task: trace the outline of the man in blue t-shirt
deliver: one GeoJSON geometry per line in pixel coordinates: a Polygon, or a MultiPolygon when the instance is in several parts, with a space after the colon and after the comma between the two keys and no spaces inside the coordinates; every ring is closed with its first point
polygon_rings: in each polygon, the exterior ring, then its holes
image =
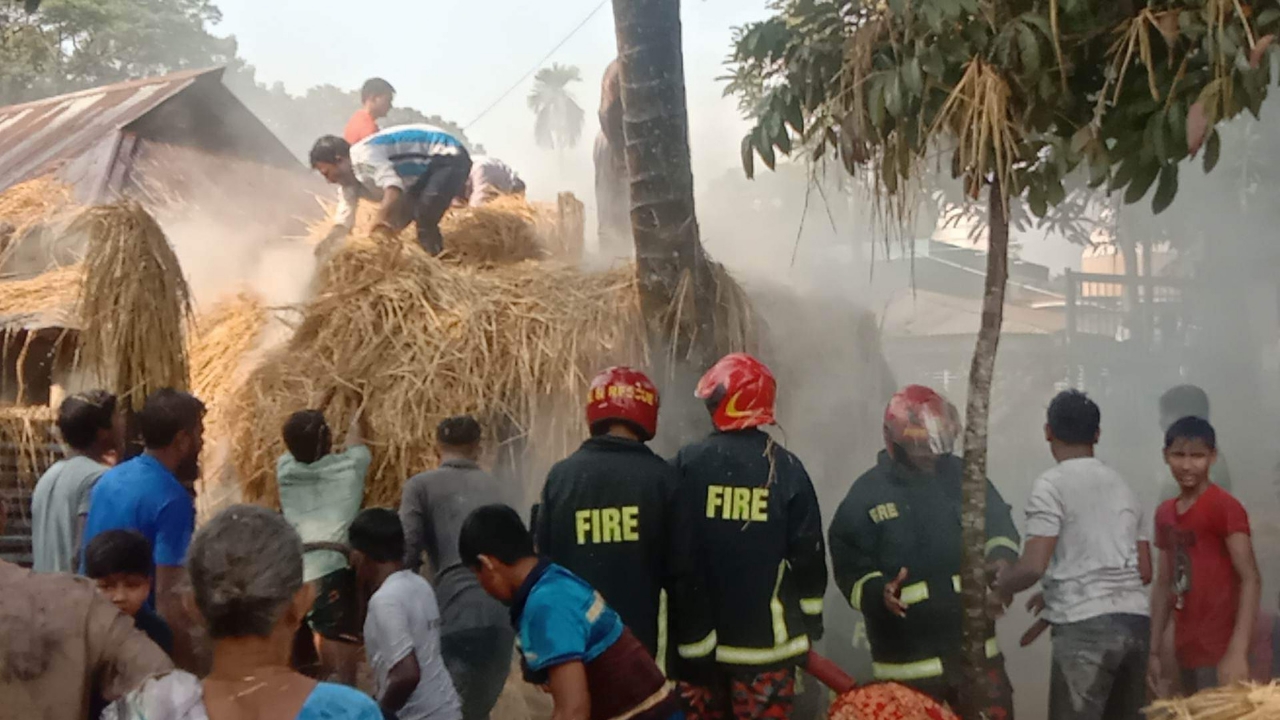
{"type": "Polygon", "coordinates": [[[190,621],[182,600],[180,588],[187,583],[183,565],[195,524],[194,481],[199,477],[199,457],[202,446],[204,405],[190,394],[170,389],[161,389],[149,396],[135,418],[146,448],[144,453],[105,472],[92,491],[83,542],[85,546],[97,535],[108,530],[124,529],[137,531],[150,542],[156,571],[152,594],[148,601],[174,632],[174,662],[184,669],[199,670],[195,644],[190,633],[196,625],[190,621]]]}
{"type": "Polygon", "coordinates": [[[601,720],[624,717],[634,720],[683,720],[679,704],[654,660],[597,591],[571,572],[535,554],[531,535],[514,509],[503,505],[487,505],[473,511],[462,526],[458,549],[463,563],[475,573],[486,592],[508,606],[518,636],[526,680],[549,688],[555,706],[553,716],[563,720],[601,720]]]}

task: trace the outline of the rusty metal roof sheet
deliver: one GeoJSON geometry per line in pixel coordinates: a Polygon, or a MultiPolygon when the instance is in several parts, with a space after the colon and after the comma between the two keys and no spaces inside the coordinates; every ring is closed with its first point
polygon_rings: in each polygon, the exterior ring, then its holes
{"type": "Polygon", "coordinates": [[[159,77],[124,82],[11,106],[0,108],[0,189],[54,171],[64,161],[83,153],[207,75],[212,75],[220,83],[223,67],[186,71],[159,77]]]}

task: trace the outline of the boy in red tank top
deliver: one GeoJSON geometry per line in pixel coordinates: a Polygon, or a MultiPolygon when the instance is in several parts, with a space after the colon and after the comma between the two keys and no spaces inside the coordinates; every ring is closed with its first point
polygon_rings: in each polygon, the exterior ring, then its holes
{"type": "Polygon", "coordinates": [[[1165,633],[1168,621],[1173,620],[1178,668],[1162,667],[1157,652],[1150,655],[1149,682],[1157,689],[1177,671],[1186,694],[1249,679],[1248,653],[1259,606],[1260,579],[1252,546],[1247,512],[1235,498],[1209,480],[1209,470],[1216,458],[1216,433],[1207,420],[1189,416],[1174,423],[1166,433],[1164,455],[1181,494],[1161,504],[1155,515],[1156,545],[1162,553],[1152,595],[1152,648],[1165,633]]]}

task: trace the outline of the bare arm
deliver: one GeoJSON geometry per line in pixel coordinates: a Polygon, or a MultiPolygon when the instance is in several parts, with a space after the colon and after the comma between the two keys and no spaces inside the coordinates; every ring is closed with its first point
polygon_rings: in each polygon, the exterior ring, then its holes
{"type": "Polygon", "coordinates": [[[1226,653],[1219,666],[1219,682],[1224,686],[1249,679],[1248,655],[1260,603],[1260,578],[1250,536],[1246,533],[1233,533],[1227,537],[1226,543],[1233,567],[1240,580],[1240,594],[1233,633],[1226,653]]]}
{"type": "Polygon", "coordinates": [[[1159,649],[1162,648],[1170,617],[1170,606],[1172,598],[1173,554],[1171,550],[1161,551],[1151,593],[1151,624],[1150,655],[1148,677],[1148,683],[1152,690],[1158,695],[1163,680],[1159,649]]]}
{"type": "Polygon", "coordinates": [[[344,440],[344,448],[350,448],[359,445],[366,445],[370,435],[368,421],[362,404],[356,411],[348,428],[347,434],[344,440]]]}
{"type": "Polygon", "coordinates": [[[383,189],[383,199],[375,215],[374,222],[374,228],[385,226],[389,224],[390,213],[395,204],[399,201],[403,194],[403,189],[396,187],[387,187],[383,189]]]}
{"type": "Polygon", "coordinates": [[[549,685],[554,704],[552,720],[590,720],[590,698],[584,664],[580,660],[555,666],[549,669],[550,680],[549,685]]]}
{"type": "Polygon", "coordinates": [[[170,628],[174,637],[173,659],[178,667],[198,674],[205,669],[208,653],[199,624],[193,621],[183,600],[183,592],[188,583],[186,570],[179,566],[157,566],[156,571],[156,610],[170,628]]]}
{"type": "Polygon", "coordinates": [[[403,708],[416,689],[420,681],[420,669],[415,653],[411,652],[395,664],[388,673],[387,684],[379,704],[383,710],[393,715],[403,708]]]}
{"type": "Polygon", "coordinates": [[[1010,597],[1029,588],[1039,582],[1047,570],[1054,553],[1058,537],[1028,536],[1022,554],[1016,563],[1002,573],[997,583],[999,592],[1010,597]]]}
{"type": "Polygon", "coordinates": [[[1140,577],[1144,585],[1151,585],[1153,578],[1153,564],[1150,543],[1147,541],[1138,541],[1138,556],[1140,577]]]}

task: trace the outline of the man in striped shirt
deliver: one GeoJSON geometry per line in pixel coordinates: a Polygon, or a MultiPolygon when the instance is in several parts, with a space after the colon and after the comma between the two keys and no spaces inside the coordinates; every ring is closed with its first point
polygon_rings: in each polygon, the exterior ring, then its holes
{"type": "Polygon", "coordinates": [[[354,225],[359,200],[379,202],[374,221],[374,233],[396,234],[411,222],[416,223],[419,244],[431,255],[438,255],[444,248],[438,222],[465,186],[471,167],[471,160],[467,150],[458,139],[435,126],[420,124],[399,126],[376,133],[353,145],[336,136],[324,136],[317,141],[310,154],[311,165],[340,190],[334,227],[326,238],[326,243],[345,236],[354,225]]]}

